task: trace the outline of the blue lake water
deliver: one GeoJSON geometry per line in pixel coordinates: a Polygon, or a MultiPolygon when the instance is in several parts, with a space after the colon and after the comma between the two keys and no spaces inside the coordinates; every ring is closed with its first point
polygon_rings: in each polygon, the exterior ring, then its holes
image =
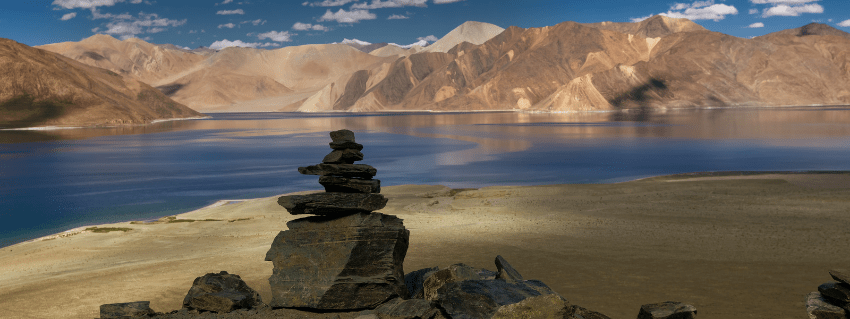
{"type": "Polygon", "coordinates": [[[660,113],[629,112],[562,114],[492,113],[403,113],[349,114],[254,113],[214,114],[211,119],[162,122],[144,126],[33,131],[0,131],[0,247],[82,226],[130,220],[145,220],[190,211],[224,199],[257,198],[301,190],[321,189],[316,176],[298,175],[296,167],[317,164],[330,151],[328,131],[346,128],[355,131],[358,143],[364,144],[365,163],[376,167],[383,186],[407,184],[440,184],[454,187],[619,182],[657,175],[702,171],[850,170],[850,107],[808,107],[804,108],[683,110],[660,113]]]}

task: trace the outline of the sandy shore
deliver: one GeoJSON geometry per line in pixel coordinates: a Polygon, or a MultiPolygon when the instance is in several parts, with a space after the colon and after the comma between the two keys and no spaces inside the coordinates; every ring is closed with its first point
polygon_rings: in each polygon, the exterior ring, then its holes
{"type": "MultiPolygon", "coordinates": [[[[527,279],[540,279],[573,303],[618,318],[635,318],[641,304],[671,300],[693,303],[702,318],[804,318],[803,296],[829,279],[828,268],[850,268],[850,174],[838,174],[784,174],[729,176],[670,176],[616,184],[592,184],[486,188],[452,192],[441,186],[397,186],[383,188],[390,204],[380,212],[400,216],[412,235],[404,267],[406,271],[461,262],[494,270],[493,258],[500,253],[527,279]]],[[[99,226],[131,229],[103,233],[81,230],[0,249],[0,318],[97,318],[100,304],[149,300],[153,309],[164,312],[177,309],[195,277],[223,270],[239,275],[266,300],[270,299],[268,280],[273,266],[263,258],[277,232],[287,229],[285,223],[295,218],[276,204],[276,197],[222,203],[177,216],[178,222],[108,224],[99,226]]]]}

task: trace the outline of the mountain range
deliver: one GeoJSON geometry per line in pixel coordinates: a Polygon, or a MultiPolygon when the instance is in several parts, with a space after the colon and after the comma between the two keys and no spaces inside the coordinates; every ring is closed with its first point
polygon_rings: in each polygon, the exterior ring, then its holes
{"type": "Polygon", "coordinates": [[[563,23],[540,28],[501,27],[481,22],[466,22],[430,45],[405,48],[397,45],[348,40],[343,43],[294,46],[271,50],[232,47],[217,51],[208,49],[189,50],[171,45],[154,45],[138,39],[120,41],[104,34],[77,41],[38,46],[92,67],[98,67],[151,85],[172,99],[200,112],[289,111],[473,110],[578,111],[636,108],[664,108],[726,106],[850,105],[850,34],[818,23],[747,39],[710,31],[689,20],[655,16],[640,22],[563,23]]]}

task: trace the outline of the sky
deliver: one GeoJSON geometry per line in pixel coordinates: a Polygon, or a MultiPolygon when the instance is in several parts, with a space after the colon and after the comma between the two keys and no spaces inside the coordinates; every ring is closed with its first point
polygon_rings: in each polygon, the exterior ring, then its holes
{"type": "Polygon", "coordinates": [[[95,34],[107,34],[120,39],[136,37],[151,43],[162,44],[168,43],[187,48],[241,46],[270,49],[299,45],[341,42],[345,39],[356,39],[372,43],[386,42],[407,45],[422,41],[434,42],[465,21],[487,22],[505,28],[512,26],[524,28],[549,26],[568,21],[588,23],[605,21],[634,22],[659,14],[680,18],[688,18],[710,30],[744,38],[748,38],[816,22],[827,24],[850,33],[850,0],[707,0],[688,2],[657,0],[608,0],[604,1],[540,0],[509,1],[463,0],[131,0],[3,0],[0,6],[0,37],[7,38],[32,46],[69,41],[79,41],[95,34]]]}

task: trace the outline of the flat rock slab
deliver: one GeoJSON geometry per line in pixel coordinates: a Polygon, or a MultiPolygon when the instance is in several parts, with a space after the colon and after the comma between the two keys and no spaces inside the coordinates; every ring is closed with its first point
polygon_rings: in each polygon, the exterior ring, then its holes
{"type": "Polygon", "coordinates": [[[318,194],[281,196],[278,200],[278,204],[285,208],[291,215],[308,214],[341,216],[356,213],[366,213],[382,209],[386,206],[388,199],[379,194],[349,193],[316,193],[318,194]]]}
{"type": "Polygon", "coordinates": [[[259,294],[242,280],[240,276],[223,271],[219,273],[209,273],[195,279],[192,286],[183,301],[184,308],[221,313],[228,313],[238,309],[250,309],[264,305],[259,294]]]}
{"type": "Polygon", "coordinates": [[[466,280],[479,280],[494,279],[497,273],[484,269],[477,269],[461,263],[458,263],[441,270],[431,273],[430,272],[423,275],[423,299],[436,300],[438,297],[438,289],[448,283],[456,282],[466,280]]]}
{"type": "Polygon", "coordinates": [[[149,315],[154,315],[155,313],[150,307],[150,301],[135,301],[137,302],[106,304],[100,306],[100,319],[107,319],[130,318],[135,317],[146,317],[149,315]]]}
{"type": "Polygon", "coordinates": [[[274,262],[273,274],[269,279],[273,298],[269,304],[273,307],[304,308],[323,310],[352,310],[373,309],[387,300],[397,297],[407,298],[408,292],[404,282],[403,262],[408,248],[409,231],[404,228],[402,220],[394,216],[377,213],[360,213],[340,217],[314,216],[292,220],[287,223],[289,230],[280,232],[274,240],[264,260],[274,262]]]}
{"type": "Polygon", "coordinates": [[[846,313],[844,309],[829,303],[825,300],[819,292],[812,292],[807,295],[806,304],[806,310],[810,319],[846,319],[846,313]]]}
{"type": "Polygon", "coordinates": [[[830,269],[829,272],[832,278],[836,280],[845,284],[849,284],[850,286],[850,271],[849,271],[845,269],[830,269]]]}
{"type": "Polygon", "coordinates": [[[355,142],[355,136],[353,132],[349,130],[345,129],[334,131],[333,131],[329,133],[329,134],[331,138],[334,143],[353,142],[355,142]]]}
{"type": "Polygon", "coordinates": [[[333,142],[329,143],[329,145],[332,149],[337,150],[353,149],[359,151],[363,150],[363,146],[364,145],[353,142],[348,141],[344,142],[333,142]]]}
{"type": "Polygon", "coordinates": [[[328,164],[351,164],[357,161],[363,160],[364,156],[362,152],[352,149],[348,149],[344,150],[335,150],[330,153],[324,157],[322,162],[328,164]]]}
{"type": "Polygon", "coordinates": [[[691,319],[696,318],[697,309],[694,306],[674,301],[660,302],[662,303],[646,304],[641,306],[637,319],[691,319]]]}
{"type": "Polygon", "coordinates": [[[585,308],[581,307],[577,305],[572,305],[570,311],[568,315],[565,319],[611,319],[611,318],[601,313],[589,310],[585,308]]]}
{"type": "Polygon", "coordinates": [[[401,298],[397,298],[384,303],[373,311],[381,319],[421,319],[444,318],[434,302],[422,299],[414,299],[402,300],[401,298]]]}
{"type": "Polygon", "coordinates": [[[818,291],[820,292],[823,297],[828,297],[827,301],[836,301],[842,305],[850,303],[850,285],[843,283],[830,282],[822,284],[818,287],[818,291]]]}
{"type": "Polygon", "coordinates": [[[438,289],[437,301],[441,308],[453,319],[489,319],[495,314],[499,307],[517,303],[531,297],[556,293],[541,282],[534,280],[529,280],[522,282],[509,282],[493,279],[491,280],[469,280],[447,283],[438,289]]]}
{"type": "Polygon", "coordinates": [[[377,170],[372,166],[364,164],[318,164],[305,167],[299,167],[298,169],[299,173],[306,175],[318,175],[323,176],[330,175],[346,177],[353,177],[369,179],[373,177],[377,174],[377,170]]]}
{"type": "Polygon", "coordinates": [[[502,306],[497,309],[492,319],[526,319],[549,318],[567,318],[571,313],[570,303],[558,295],[542,295],[527,298],[517,303],[502,306]]]}
{"type": "Polygon", "coordinates": [[[319,179],[319,183],[325,187],[326,192],[360,193],[380,193],[380,180],[374,179],[361,179],[347,178],[335,176],[321,176],[319,179]]]}

